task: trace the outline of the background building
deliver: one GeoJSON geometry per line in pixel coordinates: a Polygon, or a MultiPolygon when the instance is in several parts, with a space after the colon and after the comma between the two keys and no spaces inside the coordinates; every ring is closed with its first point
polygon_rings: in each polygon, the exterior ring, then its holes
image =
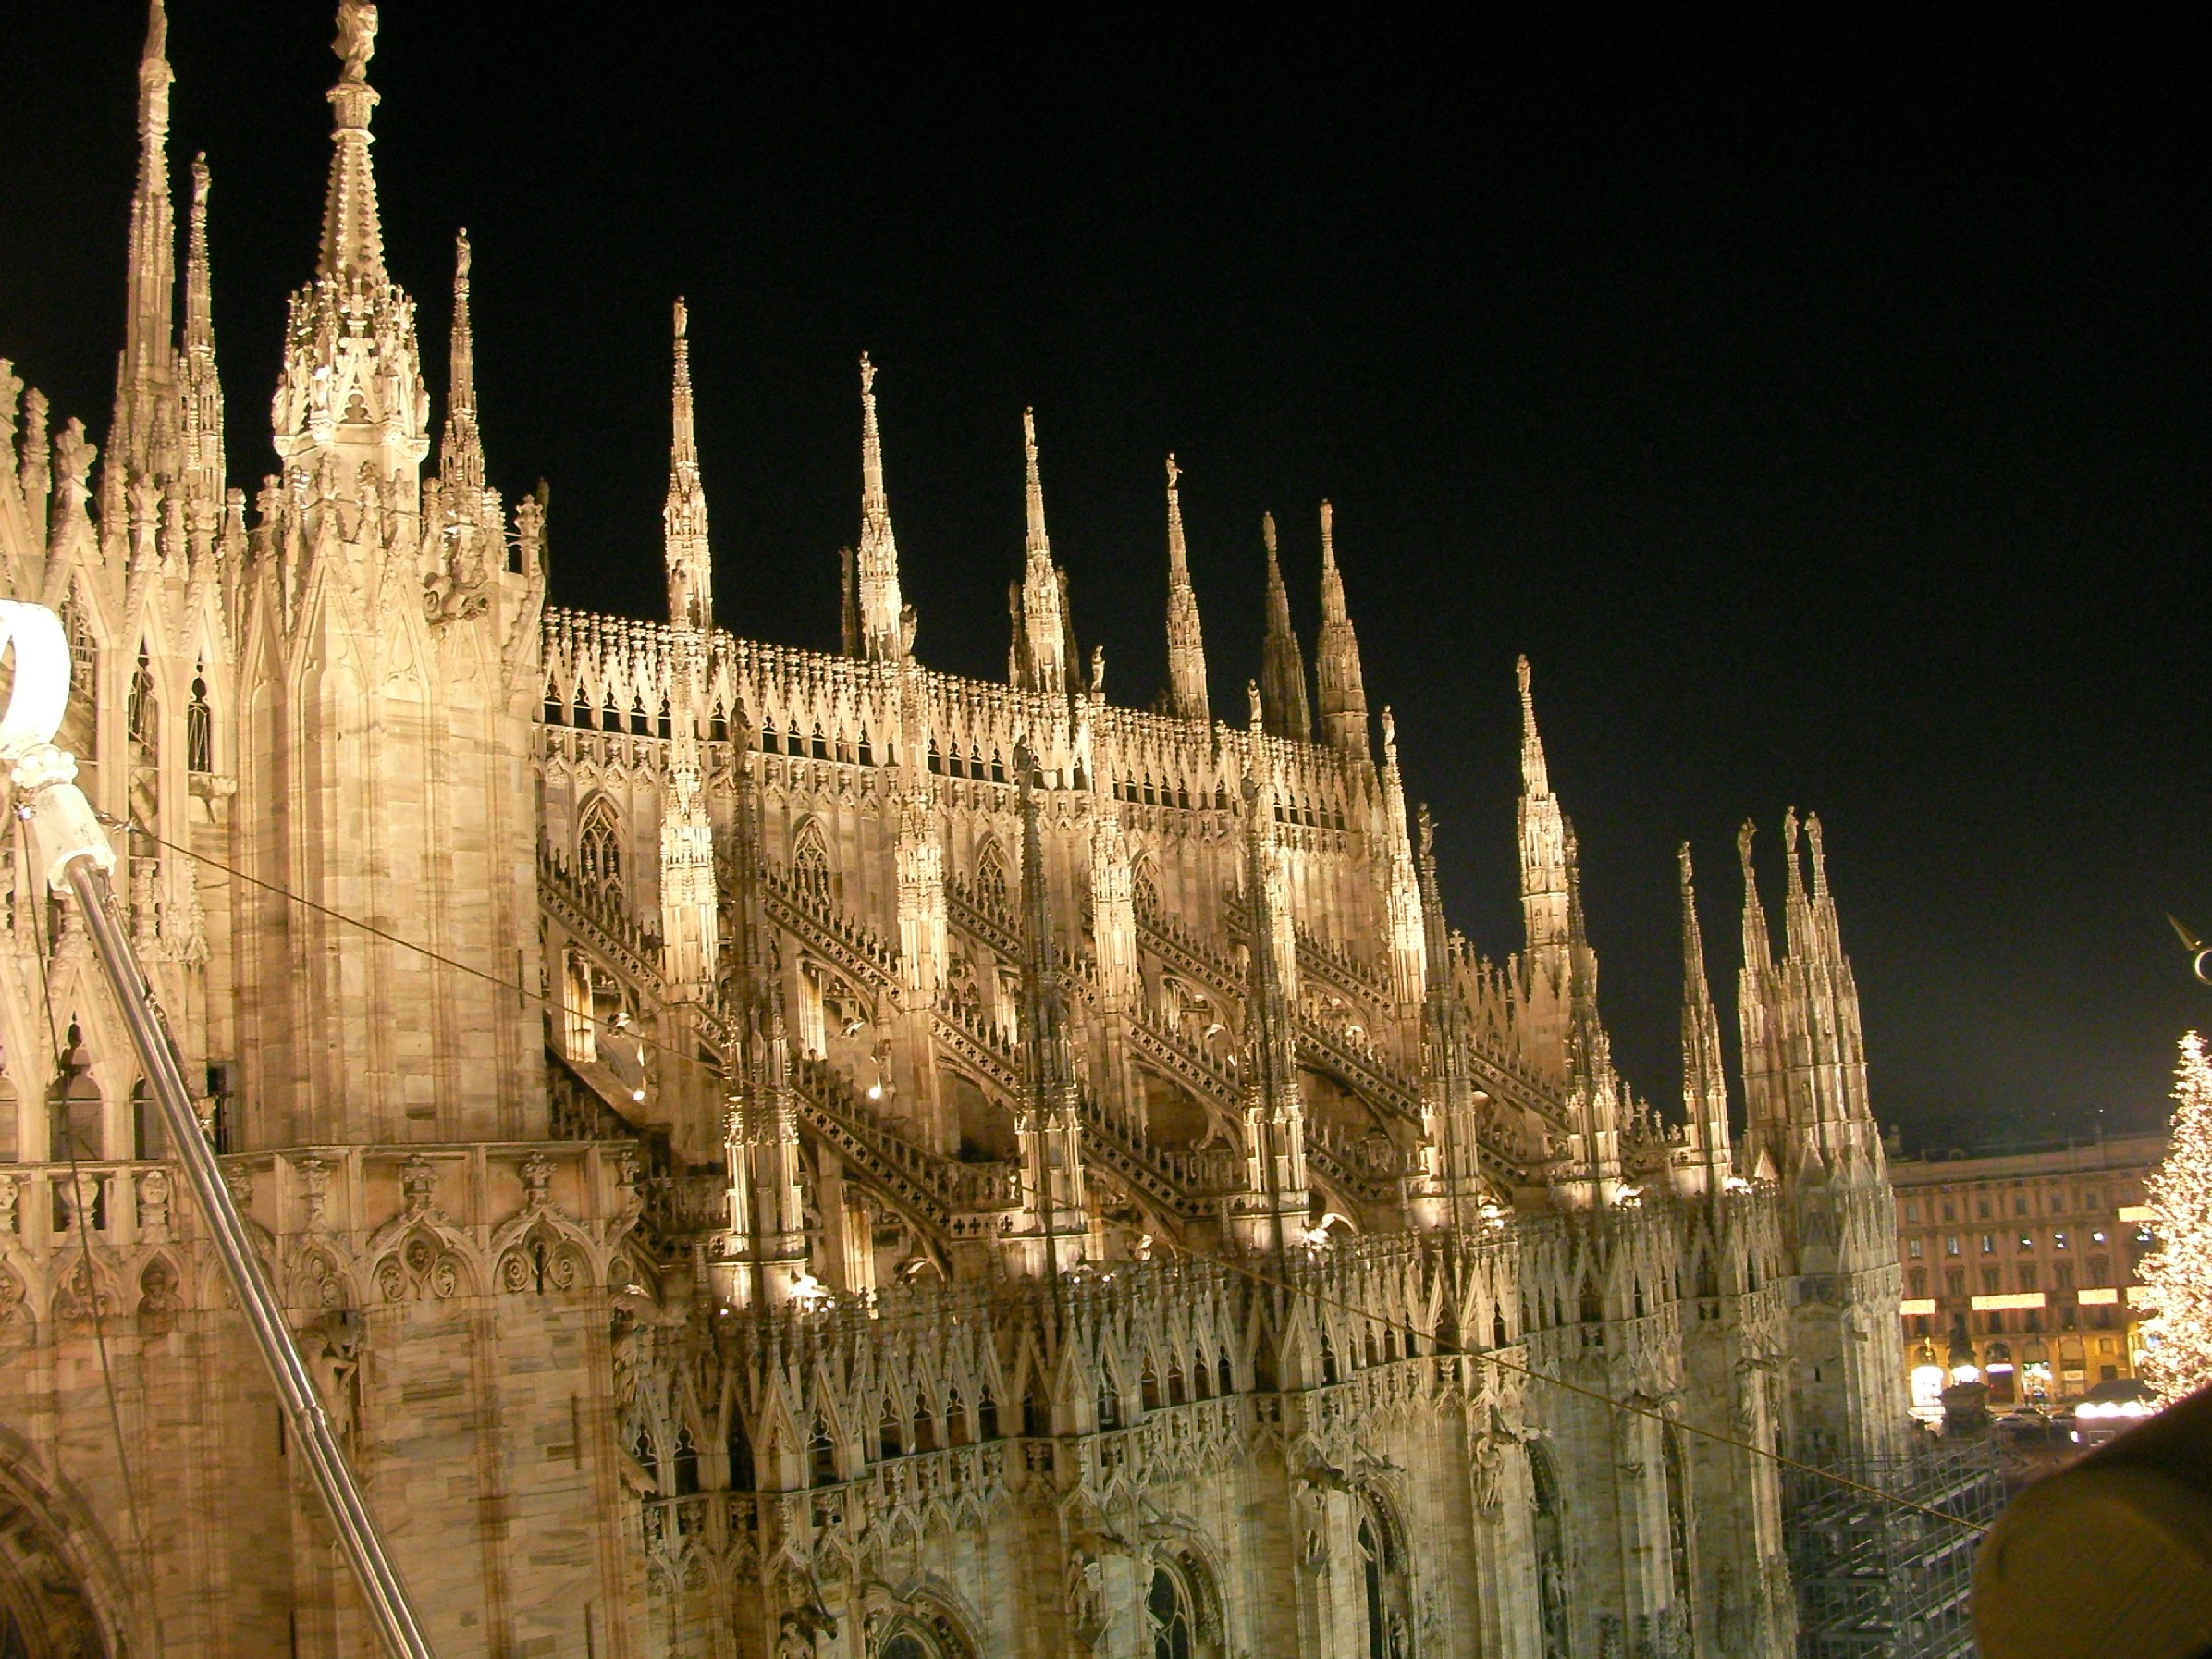
{"type": "Polygon", "coordinates": [[[1935,1395],[1959,1367],[1972,1365],[1989,1384],[1992,1404],[2071,1401],[2096,1383],[2132,1376],[2140,1350],[2137,1260],[2152,1245],[2143,1184],[2166,1154],[2163,1136],[2140,1136],[2058,1146],[1926,1154],[1890,1160],[1904,1286],[1900,1314],[1917,1413],[1940,1417],[1935,1395]]]}

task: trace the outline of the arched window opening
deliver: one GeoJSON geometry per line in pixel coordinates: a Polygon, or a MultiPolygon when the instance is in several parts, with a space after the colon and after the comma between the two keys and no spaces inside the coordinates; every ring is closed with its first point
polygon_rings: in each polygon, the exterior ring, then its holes
{"type": "Polygon", "coordinates": [[[700,1489],[698,1451],[690,1428],[687,1424],[679,1430],[673,1462],[675,1494],[680,1497],[696,1493],[700,1489]]]}
{"type": "Polygon", "coordinates": [[[916,1398],[912,1419],[913,1447],[917,1452],[928,1452],[939,1449],[936,1419],[930,1411],[926,1398],[916,1398]]]}
{"type": "Polygon", "coordinates": [[[885,1459],[893,1459],[904,1455],[903,1421],[894,1398],[886,1395],[879,1430],[879,1455],[885,1459]]]}
{"type": "Polygon", "coordinates": [[[859,731],[857,744],[857,763],[864,766],[871,766],[875,764],[871,741],[867,728],[864,724],[859,731]]]}
{"type": "Polygon", "coordinates": [[[651,1485],[650,1497],[661,1496],[662,1488],[657,1452],[647,1427],[642,1421],[637,1427],[631,1447],[631,1455],[651,1485]]]}
{"type": "Polygon", "coordinates": [[[579,838],[577,864],[579,878],[586,889],[618,903],[623,899],[622,866],[619,829],[612,807],[603,800],[595,804],[586,813],[579,838]]]}
{"type": "Polygon", "coordinates": [[[1356,1540],[1360,1555],[1366,1615],[1368,1659],[1389,1659],[1383,1575],[1384,1566],[1380,1543],[1370,1517],[1361,1516],[1356,1540]]]}
{"type": "Polygon", "coordinates": [[[978,1403],[977,1417],[979,1438],[984,1441],[996,1441],[1001,1435],[998,1410],[994,1395],[985,1391],[978,1403]]]}
{"type": "Polygon", "coordinates": [[[671,738],[673,722],[670,700],[665,696],[660,701],[657,722],[657,734],[660,739],[667,740],[671,738]]]}
{"type": "Polygon", "coordinates": [[[1006,775],[1001,752],[994,747],[989,765],[990,780],[996,783],[1002,783],[1006,781],[1006,775]]]}
{"type": "Polygon", "coordinates": [[[1234,1371],[1231,1359],[1225,1350],[1220,1357],[1218,1362],[1218,1374],[1219,1393],[1225,1397],[1235,1394],[1234,1371]]]}
{"type": "Polygon", "coordinates": [[[1025,1393],[1022,1402],[1022,1433],[1028,1437],[1046,1437],[1051,1433],[1049,1415],[1032,1387],[1025,1393]]]}
{"type": "Polygon", "coordinates": [[[104,1100],[92,1073],[80,1027],[73,1023],[68,1028],[58,1075],[50,1097],[53,1106],[53,1157],[56,1160],[97,1160],[104,1157],[104,1100]]]}
{"type": "Polygon", "coordinates": [[[786,734],[786,752],[793,756],[804,756],[805,753],[805,741],[794,713],[789,722],[786,734]]]}
{"type": "Polygon", "coordinates": [[[937,739],[932,735],[928,744],[927,756],[927,767],[929,773],[941,775],[944,769],[941,753],[937,739]]]}
{"type": "Polygon", "coordinates": [[[580,682],[575,690],[572,707],[573,711],[572,724],[578,729],[589,729],[593,723],[591,716],[591,706],[584,687],[580,682]]]}
{"type": "Polygon", "coordinates": [[[1678,1430],[1670,1422],[1662,1431],[1663,1461],[1665,1482],[1674,1603],[1686,1626],[1691,1621],[1693,1611],[1689,1531],[1687,1522],[1687,1481],[1678,1430]]]}
{"type": "Polygon", "coordinates": [[[948,774],[954,777],[963,777],[966,775],[965,762],[956,742],[947,744],[948,774]]]}
{"type": "Polygon", "coordinates": [[[601,730],[611,732],[620,732],[623,730],[621,711],[613,693],[610,688],[606,694],[602,708],[601,730]]]}
{"type": "Polygon", "coordinates": [[[731,1409],[728,1433],[726,1439],[730,1489],[738,1492],[749,1492],[755,1489],[756,1476],[752,1445],[744,1424],[743,1413],[733,1402],[731,1409]]]}
{"type": "Polygon", "coordinates": [[[1121,1421],[1119,1392],[1113,1385],[1110,1378],[1102,1378],[1097,1390],[1096,1404],[1098,1428],[1102,1431],[1119,1429],[1121,1421]]]}
{"type": "Polygon", "coordinates": [[[764,719],[761,734],[761,745],[764,752],[771,754],[778,753],[780,745],[778,729],[771,715],[764,719]]]}
{"type": "Polygon", "coordinates": [[[1541,1444],[1531,1442],[1527,1448],[1535,1513],[1534,1540],[1537,1561],[1540,1620],[1545,1659],[1570,1659],[1562,1505],[1557,1480],[1548,1453],[1541,1444]]]}
{"type": "Polygon", "coordinates": [[[1157,912],[1160,906],[1156,866],[1149,857],[1139,860],[1133,874],[1132,888],[1135,906],[1141,913],[1157,912]]]}
{"type": "Polygon", "coordinates": [[[830,893],[830,866],[826,843],[818,820],[809,820],[801,829],[794,842],[792,868],[794,884],[803,891],[826,901],[830,893]]]}
{"type": "Polygon", "coordinates": [[[135,1158],[141,1161],[154,1161],[166,1157],[167,1150],[158,1102],[154,1100],[145,1080],[141,1078],[134,1084],[131,1093],[135,1158]]]}
{"type": "Polygon", "coordinates": [[[1179,782],[1175,790],[1175,805],[1182,810],[1189,810],[1191,804],[1190,794],[1186,785],[1179,782]]]}
{"type": "Polygon", "coordinates": [[[1165,1563],[1156,1565],[1146,1601],[1147,1618],[1152,1638],[1154,1659],[1192,1659],[1195,1620],[1190,1587],[1182,1572],[1165,1563]]]}
{"type": "Polygon", "coordinates": [[[811,1485],[817,1486],[835,1484],[839,1479],[835,1442],[826,1419],[817,1415],[815,1420],[814,1431],[809,1442],[809,1466],[811,1485]]]}
{"type": "Polygon", "coordinates": [[[829,757],[829,752],[821,726],[817,722],[813,730],[811,743],[811,756],[816,759],[825,759],[829,757]]]}
{"type": "Polygon", "coordinates": [[[1172,1363],[1165,1381],[1166,1401],[1171,1406],[1183,1404],[1186,1398],[1185,1373],[1178,1358],[1172,1363]]]}
{"type": "Polygon", "coordinates": [[[213,772],[212,736],[212,713],[204,673],[204,664],[201,663],[192,682],[187,711],[187,769],[197,774],[213,772]]]}
{"type": "Polygon", "coordinates": [[[1321,1337],[1321,1379],[1324,1384],[1333,1384],[1340,1381],[1338,1359],[1330,1335],[1324,1331],[1321,1337]]]}
{"type": "Polygon", "coordinates": [[[1140,1379],[1140,1395],[1143,1410],[1149,1412],[1160,1409],[1163,1403],[1160,1379],[1151,1360],[1148,1358],[1145,1362],[1140,1379]]]}
{"type": "Polygon", "coordinates": [[[644,736],[649,735],[651,728],[642,694],[641,692],[634,696],[631,716],[630,731],[632,735],[644,736]]]}
{"type": "Polygon", "coordinates": [[[729,720],[723,706],[718,701],[711,709],[709,722],[709,740],[715,742],[725,742],[729,740],[729,720]]]}
{"type": "Polygon", "coordinates": [[[852,744],[846,732],[841,727],[834,741],[834,752],[835,759],[842,764],[850,764],[853,759],[852,744]]]}
{"type": "Polygon", "coordinates": [[[1009,886],[1003,857],[996,842],[987,840],[978,854],[975,884],[978,898],[988,907],[1003,913],[1009,909],[1009,886]]]}
{"type": "Polygon", "coordinates": [[[1493,1307],[1492,1339],[1493,1347],[1502,1348],[1509,1346],[1509,1333],[1502,1309],[1502,1306],[1493,1307]]]}
{"type": "Polygon", "coordinates": [[[951,1392],[945,1418],[946,1427],[946,1445],[951,1446],[961,1446],[971,1443],[970,1422],[966,1407],[958,1391],[951,1392]]]}
{"type": "Polygon", "coordinates": [[[546,688],[543,709],[543,722],[547,725],[558,725],[566,723],[566,707],[556,683],[549,680],[546,688]]]}
{"type": "Polygon", "coordinates": [[[978,780],[986,777],[986,769],[980,752],[979,745],[972,743],[969,754],[970,775],[978,780]]]}
{"type": "Polygon", "coordinates": [[[147,647],[142,644],[129,686],[126,707],[126,727],[129,739],[152,754],[156,748],[157,709],[155,688],[147,647]]]}

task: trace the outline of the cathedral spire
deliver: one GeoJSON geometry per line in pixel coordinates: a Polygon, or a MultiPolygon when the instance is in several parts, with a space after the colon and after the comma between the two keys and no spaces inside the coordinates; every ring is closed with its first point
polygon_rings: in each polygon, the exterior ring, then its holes
{"type": "Polygon", "coordinates": [[[450,344],[448,417],[440,447],[441,473],[449,489],[480,495],[485,486],[485,461],[477,416],[473,370],[473,352],[470,299],[471,244],[465,228],[457,231],[450,344]]]}
{"type": "Polygon", "coordinates": [[[1266,598],[1261,681],[1268,734],[1300,742],[1311,742],[1312,729],[1303,657],[1290,612],[1287,590],[1280,569],[1275,523],[1272,513],[1263,514],[1262,530],[1266,561],[1266,598]]]}
{"type": "Polygon", "coordinates": [[[883,457],[874,389],[876,369],[865,352],[859,360],[863,412],[863,473],[862,522],[857,551],[856,596],[860,652],[869,660],[897,660],[910,650],[915,617],[901,596],[897,552],[885,485],[883,457]]]}
{"type": "Polygon", "coordinates": [[[174,345],[175,228],[166,150],[173,71],[166,56],[167,22],[164,0],[150,0],[146,35],[138,74],[137,129],[139,154],[129,217],[126,337],[117,376],[115,429],[108,443],[108,465],[124,467],[131,474],[169,472],[175,457],[157,452],[174,441],[175,350],[174,345]]]}
{"type": "Polygon", "coordinates": [[[1319,706],[1325,741],[1333,747],[1365,757],[1369,752],[1368,715],[1360,657],[1355,631],[1347,613],[1343,583],[1333,551],[1332,504],[1325,500],[1321,503],[1321,590],[1322,621],[1316,651],[1316,676],[1319,706]]]}
{"type": "Polygon", "coordinates": [[[1800,853],[1800,821],[1793,806],[1786,810],[1783,831],[1786,879],[1784,919],[1787,955],[1795,957],[1811,953],[1813,948],[1812,907],[1805,892],[1800,853]]]}
{"type": "Polygon", "coordinates": [[[1017,1271],[1028,1276],[1055,1275],[1083,1260],[1088,1222],[1085,1177],[1081,1151],[1079,1089],[1045,859],[1037,759],[1025,740],[1014,750],[1023,834],[1021,881],[1023,963],[1019,1033],[1027,1065],[1025,1092],[1015,1120],[1022,1184],[1022,1214],[1006,1237],[1017,1271]]]}
{"type": "Polygon", "coordinates": [[[671,624],[707,633],[713,628],[712,573],[707,506],[697,447],[688,337],[688,312],[682,298],[674,301],[670,475],[664,509],[664,549],[671,624]]]}
{"type": "Polygon", "coordinates": [[[1046,522],[1033,409],[1024,411],[1026,527],[1024,576],[1014,596],[1014,682],[1026,690],[1063,694],[1068,688],[1068,635],[1064,576],[1053,564],[1046,522]]]}
{"type": "Polygon", "coordinates": [[[1751,849],[1756,829],[1754,822],[1747,818],[1739,830],[1738,842],[1744,895],[1742,924],[1742,947],[1746,970],[1763,970],[1772,965],[1772,953],[1766,916],[1758,892],[1751,849]]]}
{"type": "Polygon", "coordinates": [[[1181,471],[1173,453],[1165,459],[1169,583],[1167,626],[1170,712],[1182,719],[1205,723],[1210,719],[1199,613],[1188,570],[1178,485],[1181,471]]]}
{"type": "Polygon", "coordinates": [[[318,276],[322,278],[380,286],[387,280],[379,211],[372,166],[370,119],[380,95],[366,81],[366,68],[375,51],[378,8],[369,0],[339,0],[334,52],[343,65],[340,80],[327,95],[334,109],[334,156],[327,188],[318,276]]]}
{"type": "Polygon", "coordinates": [[[1711,997],[1700,925],[1696,910],[1690,847],[1685,841],[1678,851],[1684,964],[1683,1004],[1681,1026],[1684,1107],[1691,1161],[1685,1173],[1689,1184],[1708,1192],[1727,1178],[1731,1159],[1725,1073],[1716,1013],[1711,997]]]}
{"type": "Polygon", "coordinates": [[[1565,812],[1549,787],[1548,770],[1533,707],[1531,669],[1525,656],[1516,665],[1522,721],[1521,766],[1523,785],[1518,809],[1518,856],[1524,923],[1523,964],[1528,981],[1529,1034],[1533,1058],[1553,1070],[1562,1069],[1574,950],[1571,937],[1570,853],[1565,812]]]}
{"type": "Polygon", "coordinates": [[[184,317],[178,373],[185,489],[191,500],[215,506],[223,499],[227,468],[224,449],[224,412],[212,319],[211,266],[208,245],[208,201],[212,186],[204,154],[196,156],[192,167],[193,186],[184,289],[184,317]]]}

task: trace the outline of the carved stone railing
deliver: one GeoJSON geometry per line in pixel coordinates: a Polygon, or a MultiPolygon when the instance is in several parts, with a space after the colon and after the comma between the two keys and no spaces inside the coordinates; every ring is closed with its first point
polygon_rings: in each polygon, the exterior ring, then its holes
{"type": "Polygon", "coordinates": [[[570,870],[541,847],[538,886],[540,903],[564,928],[600,953],[613,969],[658,997],[661,982],[659,943],[632,917],[583,883],[570,870]]]}
{"type": "Polygon", "coordinates": [[[896,992],[902,980],[898,950],[858,919],[833,907],[826,897],[799,883],[789,872],[764,868],[760,874],[761,892],[768,917],[820,954],[825,960],[858,983],[871,986],[880,991],[896,992]]]}
{"type": "Polygon", "coordinates": [[[944,884],[948,920],[957,928],[978,940],[1009,964],[1020,963],[1024,955],[1018,920],[1010,913],[989,903],[972,885],[956,878],[948,878],[944,884]]]}
{"type": "Polygon", "coordinates": [[[1023,1064],[1017,1051],[1005,1040],[995,1025],[982,1020],[971,1011],[952,1003],[939,1006],[932,1027],[937,1040],[982,1076],[1010,1096],[1020,1096],[1026,1086],[1023,1064]]]}

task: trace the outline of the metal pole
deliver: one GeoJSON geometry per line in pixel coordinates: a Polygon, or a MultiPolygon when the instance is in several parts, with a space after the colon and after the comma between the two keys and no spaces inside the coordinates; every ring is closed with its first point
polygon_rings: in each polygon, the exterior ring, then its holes
{"type": "Polygon", "coordinates": [[[113,912],[108,875],[93,856],[81,853],[68,858],[65,870],[154,1095],[160,1104],[169,1143],[182,1164],[254,1338],[277,1390],[281,1406],[338,1534],[373,1621],[396,1659],[436,1659],[379,1530],[363,1497],[192,1107],[166,1022],[125,933],[113,912]]]}

